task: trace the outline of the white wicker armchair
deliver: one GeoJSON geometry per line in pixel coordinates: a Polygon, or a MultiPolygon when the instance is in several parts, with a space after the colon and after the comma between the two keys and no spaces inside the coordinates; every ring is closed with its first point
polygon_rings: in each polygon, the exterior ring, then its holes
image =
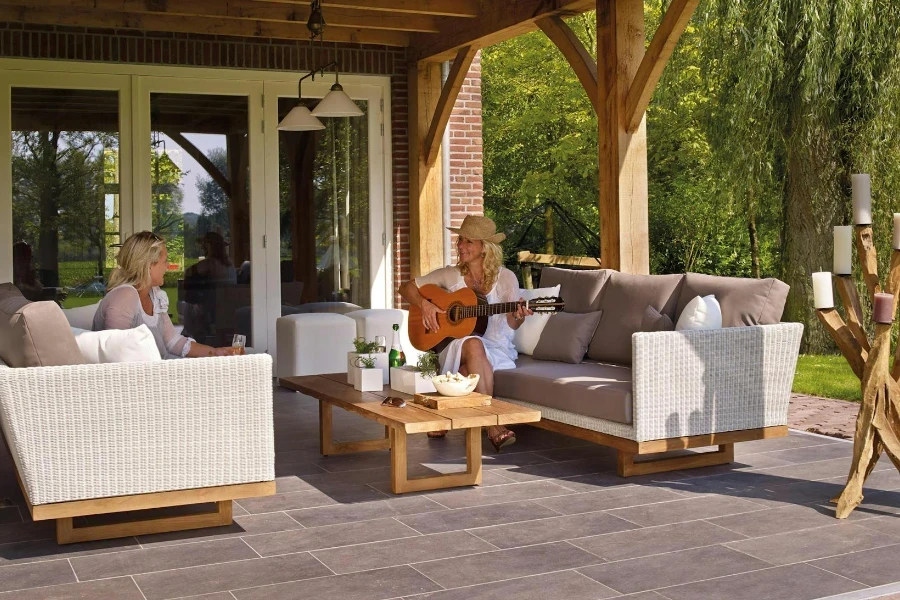
{"type": "Polygon", "coordinates": [[[271,357],[263,354],[249,356],[12,369],[0,367],[0,425],[13,458],[23,492],[35,520],[57,519],[57,540],[61,543],[230,524],[232,499],[274,494],[274,458],[271,357]],[[216,501],[214,512],[123,523],[73,528],[72,517],[216,501]]]}

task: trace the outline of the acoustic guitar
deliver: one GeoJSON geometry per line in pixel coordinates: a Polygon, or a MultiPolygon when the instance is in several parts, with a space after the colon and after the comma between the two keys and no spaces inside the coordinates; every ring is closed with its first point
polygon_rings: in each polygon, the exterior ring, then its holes
{"type": "Polygon", "coordinates": [[[416,306],[410,306],[409,315],[409,338],[414,347],[422,351],[432,350],[439,352],[454,339],[475,335],[482,336],[486,331],[489,317],[497,314],[514,313],[522,304],[536,313],[554,313],[562,311],[564,307],[564,301],[557,297],[545,297],[519,302],[487,303],[484,297],[469,288],[463,288],[455,292],[449,292],[434,284],[427,284],[418,289],[420,294],[446,313],[437,313],[438,330],[428,330],[423,323],[421,309],[416,306]]]}

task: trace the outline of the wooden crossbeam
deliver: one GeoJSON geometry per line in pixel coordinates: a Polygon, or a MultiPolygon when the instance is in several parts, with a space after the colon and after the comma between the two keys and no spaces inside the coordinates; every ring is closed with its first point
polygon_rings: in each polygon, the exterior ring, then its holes
{"type": "Polygon", "coordinates": [[[443,84],[440,96],[423,143],[422,151],[426,164],[432,165],[436,159],[442,138],[460,90],[464,82],[477,50],[470,45],[459,50],[450,68],[447,80],[443,84]]]}
{"type": "Polygon", "coordinates": [[[558,48],[571,66],[586,92],[596,112],[600,111],[600,103],[597,91],[597,65],[596,61],[572,30],[561,17],[555,15],[537,20],[537,25],[558,48]]]}
{"type": "MultiPolygon", "coordinates": [[[[187,18],[181,15],[139,14],[80,9],[34,8],[18,5],[0,5],[0,21],[48,25],[132,29],[155,31],[286,39],[309,39],[309,33],[304,22],[288,23],[254,20],[208,17],[187,18]]],[[[323,41],[382,45],[400,47],[409,46],[409,33],[401,31],[335,26],[326,28],[323,41]]]]}
{"type": "Polygon", "coordinates": [[[194,159],[220,187],[230,199],[232,196],[231,182],[205,154],[178,131],[164,130],[163,133],[169,137],[194,159]]]}
{"type": "Polygon", "coordinates": [[[662,73],[691,17],[699,4],[699,0],[672,0],[643,58],[628,92],[626,100],[626,128],[628,132],[635,132],[638,128],[662,73]]]}
{"type": "MultiPolygon", "coordinates": [[[[473,18],[478,17],[480,13],[478,0],[327,0],[327,7],[345,8],[349,9],[358,8],[375,11],[420,14],[464,18],[473,18]]],[[[271,0],[275,2],[286,4],[298,4],[309,5],[309,0],[271,0]]]]}

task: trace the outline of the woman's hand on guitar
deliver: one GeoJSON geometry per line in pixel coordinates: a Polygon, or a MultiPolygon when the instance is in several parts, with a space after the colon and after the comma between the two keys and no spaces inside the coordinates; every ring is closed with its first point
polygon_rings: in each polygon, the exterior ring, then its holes
{"type": "Polygon", "coordinates": [[[528,308],[524,299],[520,297],[519,300],[519,304],[515,313],[514,312],[514,317],[516,321],[522,321],[526,316],[530,316],[534,314],[534,311],[528,308]]]}
{"type": "Polygon", "coordinates": [[[437,316],[439,314],[445,314],[446,312],[427,300],[423,300],[420,306],[422,313],[422,321],[427,331],[437,331],[439,327],[437,316]]]}

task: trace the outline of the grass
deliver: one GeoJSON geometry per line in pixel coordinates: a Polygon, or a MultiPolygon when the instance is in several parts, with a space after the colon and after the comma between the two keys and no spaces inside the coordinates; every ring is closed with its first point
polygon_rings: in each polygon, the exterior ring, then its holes
{"type": "Polygon", "coordinates": [[[860,383],[843,357],[839,355],[800,355],[793,384],[793,392],[814,396],[846,400],[857,401],[861,399],[860,383]]]}

